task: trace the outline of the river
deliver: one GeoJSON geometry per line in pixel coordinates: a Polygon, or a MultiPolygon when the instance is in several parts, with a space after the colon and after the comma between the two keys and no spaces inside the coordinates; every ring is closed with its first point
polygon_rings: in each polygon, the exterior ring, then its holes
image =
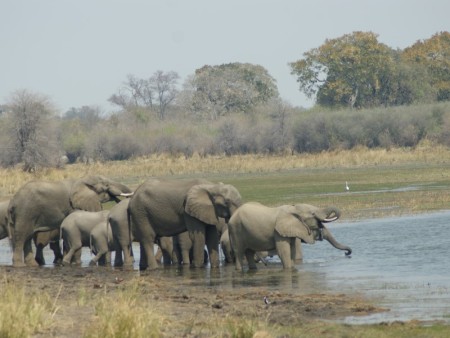
{"type": "MultiPolygon", "coordinates": [[[[271,258],[267,267],[261,264],[257,272],[236,272],[233,266],[225,266],[217,270],[203,269],[199,270],[172,268],[164,270],[164,274],[173,275],[173,278],[188,278],[194,281],[193,285],[222,288],[240,288],[248,286],[264,286],[271,290],[281,290],[296,293],[333,292],[344,293],[357,293],[370,298],[378,305],[391,310],[363,317],[347,317],[341,321],[350,324],[363,324],[417,319],[423,321],[441,320],[450,324],[450,211],[350,222],[338,221],[327,226],[338,241],[351,247],[353,252],[350,258],[345,256],[343,252],[334,248],[326,242],[303,246],[304,262],[296,266],[295,271],[283,271],[277,257],[271,258]]],[[[11,265],[11,255],[8,240],[1,240],[0,245],[0,265],[11,265]]],[[[87,265],[90,259],[89,249],[83,249],[83,266],[87,265]]],[[[52,261],[52,253],[46,248],[45,253],[47,263],[52,261]]],[[[134,252],[139,253],[137,245],[134,252]]],[[[134,267],[137,271],[137,261],[134,267]]]]}

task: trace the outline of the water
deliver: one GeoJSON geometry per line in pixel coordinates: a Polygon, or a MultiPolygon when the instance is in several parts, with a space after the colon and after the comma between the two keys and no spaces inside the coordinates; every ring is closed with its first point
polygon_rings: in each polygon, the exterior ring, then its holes
{"type": "MultiPolygon", "coordinates": [[[[351,247],[353,251],[351,258],[346,257],[343,251],[337,250],[326,242],[303,246],[304,262],[296,266],[296,271],[283,271],[277,257],[271,259],[268,266],[261,265],[257,271],[244,273],[236,271],[233,266],[227,266],[217,270],[203,269],[199,270],[173,267],[162,272],[166,275],[190,280],[192,286],[222,288],[241,288],[251,286],[263,286],[270,290],[280,290],[303,294],[319,292],[357,293],[373,299],[376,304],[391,310],[364,317],[346,317],[342,322],[353,324],[363,324],[417,319],[424,321],[442,320],[450,324],[450,266],[449,257],[450,235],[450,211],[404,217],[387,218],[345,223],[339,221],[327,226],[338,241],[351,247]]],[[[0,265],[11,265],[11,255],[8,240],[1,240],[0,245],[0,265]]],[[[83,249],[83,266],[87,266],[90,258],[88,249],[83,249]]],[[[46,249],[45,255],[47,263],[53,261],[52,253],[46,249]]],[[[139,249],[136,245],[134,251],[138,259],[139,249]]],[[[134,268],[138,269],[137,261],[134,268]]]]}

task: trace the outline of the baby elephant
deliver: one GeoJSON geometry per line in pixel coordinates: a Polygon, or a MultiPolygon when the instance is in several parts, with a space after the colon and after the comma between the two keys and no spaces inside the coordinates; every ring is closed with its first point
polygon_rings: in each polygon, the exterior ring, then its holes
{"type": "Polygon", "coordinates": [[[236,270],[243,269],[244,254],[247,260],[250,269],[257,269],[254,257],[254,252],[276,250],[285,269],[293,268],[296,255],[295,239],[299,238],[306,243],[313,244],[317,240],[327,239],[335,248],[347,251],[346,256],[351,254],[351,248],[338,243],[333,237],[323,223],[335,221],[340,217],[340,211],[335,207],[321,208],[306,204],[289,205],[273,208],[267,207],[259,203],[253,202],[244,204],[238,208],[231,218],[228,225],[231,243],[236,256],[236,270]]]}
{"type": "Polygon", "coordinates": [[[115,259],[114,266],[123,266],[122,253],[119,247],[113,238],[110,223],[106,221],[102,221],[95,226],[90,233],[90,244],[91,252],[94,256],[91,260],[89,264],[90,266],[94,266],[98,264],[100,266],[106,266],[111,264],[111,252],[115,250],[115,259]]]}
{"type": "Polygon", "coordinates": [[[106,223],[109,210],[105,210],[97,212],[93,212],[78,210],[66,216],[61,225],[61,236],[63,240],[64,255],[63,260],[63,265],[69,265],[73,263],[81,266],[81,251],[82,247],[90,247],[90,233],[98,223],[106,223]]]}

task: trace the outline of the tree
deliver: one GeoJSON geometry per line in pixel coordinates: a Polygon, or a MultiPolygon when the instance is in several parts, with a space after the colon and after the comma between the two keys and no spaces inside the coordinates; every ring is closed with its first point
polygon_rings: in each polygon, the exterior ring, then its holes
{"type": "Polygon", "coordinates": [[[402,54],[403,59],[410,64],[415,64],[426,68],[430,77],[431,84],[437,91],[437,100],[440,101],[450,100],[450,33],[446,31],[435,34],[431,38],[424,40],[420,40],[411,46],[405,49],[402,54]]]}
{"type": "Polygon", "coordinates": [[[159,69],[150,77],[149,81],[150,87],[156,95],[159,106],[158,115],[161,120],[165,120],[168,105],[174,100],[178,92],[176,88],[177,82],[179,78],[178,73],[172,71],[165,73],[159,69]]]}
{"type": "Polygon", "coordinates": [[[117,93],[112,95],[108,100],[112,103],[119,106],[126,111],[133,113],[136,118],[142,122],[148,122],[148,114],[154,111],[154,103],[158,104],[157,114],[160,119],[164,119],[166,116],[167,109],[177,95],[177,91],[176,87],[179,77],[178,73],[172,71],[165,73],[163,71],[157,70],[149,79],[142,79],[132,75],[128,75],[127,79],[117,93]]]}
{"type": "Polygon", "coordinates": [[[10,164],[23,162],[23,170],[30,172],[42,167],[50,167],[56,165],[59,157],[56,141],[56,133],[51,129],[53,124],[51,119],[54,114],[53,108],[48,98],[45,96],[25,90],[18,90],[12,94],[7,104],[11,127],[11,152],[10,164]]]}
{"type": "Polygon", "coordinates": [[[144,79],[140,79],[131,74],[127,75],[127,79],[119,89],[118,93],[111,96],[108,101],[125,109],[129,109],[130,107],[143,106],[147,107],[152,108],[153,104],[153,98],[154,94],[151,88],[149,81],[144,79]]]}
{"type": "Polygon", "coordinates": [[[335,39],[326,40],[324,44],[303,54],[304,58],[289,64],[291,68],[291,74],[296,75],[301,90],[310,98],[316,95],[317,103],[327,106],[344,105],[366,107],[382,103],[382,85],[393,67],[394,62],[391,49],[377,40],[377,34],[370,32],[354,32],[335,39]]]}
{"type": "Polygon", "coordinates": [[[188,79],[192,89],[190,99],[190,105],[195,112],[205,112],[212,120],[234,111],[239,112],[245,112],[250,110],[259,104],[266,103],[272,98],[278,97],[278,90],[275,81],[262,66],[245,63],[231,63],[215,66],[205,66],[196,70],[194,76],[188,79]]]}
{"type": "Polygon", "coordinates": [[[65,113],[61,122],[60,133],[59,138],[66,155],[71,163],[75,162],[78,159],[88,156],[87,150],[88,142],[88,136],[93,130],[97,134],[99,129],[99,125],[102,121],[101,112],[100,108],[95,106],[83,106],[79,108],[72,107],[65,113]]]}

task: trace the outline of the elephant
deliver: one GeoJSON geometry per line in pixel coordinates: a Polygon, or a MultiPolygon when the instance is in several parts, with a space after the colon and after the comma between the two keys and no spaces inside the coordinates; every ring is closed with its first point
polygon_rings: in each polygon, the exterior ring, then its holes
{"type": "MultiPolygon", "coordinates": [[[[38,232],[33,235],[33,240],[35,244],[36,248],[36,253],[35,258],[36,262],[40,265],[45,265],[45,261],[43,253],[43,248],[50,242],[50,247],[54,253],[54,259],[53,263],[58,264],[62,261],[62,254],[61,249],[59,243],[59,230],[54,231],[38,232]]],[[[8,224],[8,208],[10,201],[9,200],[0,202],[0,240],[6,238],[6,237],[10,238],[10,230],[8,224]]]]}
{"type": "Polygon", "coordinates": [[[323,224],[337,220],[340,216],[340,210],[334,207],[320,208],[306,204],[287,205],[271,208],[256,202],[250,202],[242,205],[233,215],[229,221],[228,226],[232,247],[236,256],[236,270],[243,270],[244,254],[247,260],[249,269],[257,269],[254,258],[255,252],[276,250],[284,269],[293,268],[296,254],[295,238],[300,238],[304,243],[313,244],[317,240],[325,239],[336,248],[346,251],[346,255],[350,255],[352,251],[350,247],[338,243],[323,224]]]}
{"type": "Polygon", "coordinates": [[[153,251],[153,244],[156,238],[163,236],[173,236],[188,230],[193,244],[193,267],[204,267],[204,248],[206,243],[209,255],[211,267],[219,267],[218,245],[219,239],[220,225],[218,221],[219,217],[228,220],[241,203],[241,196],[235,187],[221,183],[213,183],[202,179],[180,180],[150,179],[139,186],[130,200],[128,210],[131,225],[141,246],[140,270],[144,270],[148,268],[155,269],[157,266],[153,251]]]}
{"type": "Polygon", "coordinates": [[[39,180],[28,182],[19,189],[11,200],[8,209],[8,215],[12,238],[13,254],[13,266],[34,266],[38,264],[33,256],[31,241],[35,233],[59,229],[64,218],[77,209],[89,211],[98,211],[102,209],[102,203],[110,201],[120,201],[119,196],[128,196],[132,193],[128,187],[120,183],[101,176],[89,176],[79,179],[71,179],[53,182],[39,180]]]}
{"type": "Polygon", "coordinates": [[[116,243],[111,235],[112,232],[110,223],[106,220],[101,220],[98,224],[94,226],[89,235],[90,239],[89,244],[91,252],[94,256],[91,260],[89,264],[90,266],[94,266],[98,264],[100,266],[105,266],[111,263],[111,252],[115,250],[115,257],[114,266],[122,266],[123,264],[122,253],[117,243],[116,243]]]}
{"type": "Polygon", "coordinates": [[[91,241],[90,235],[95,226],[100,223],[107,223],[107,218],[110,210],[105,210],[94,212],[81,210],[77,210],[66,217],[61,224],[61,237],[63,240],[64,255],[62,263],[64,265],[69,265],[73,263],[81,266],[81,251],[82,247],[90,247],[91,241]]]}

